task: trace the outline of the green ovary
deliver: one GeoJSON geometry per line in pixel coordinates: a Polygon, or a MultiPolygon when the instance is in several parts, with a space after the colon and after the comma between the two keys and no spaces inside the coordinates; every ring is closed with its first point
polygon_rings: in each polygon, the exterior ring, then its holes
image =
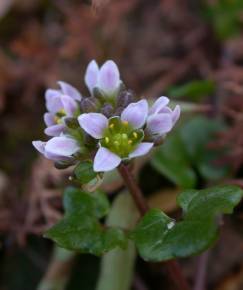
{"type": "Polygon", "coordinates": [[[128,157],[129,153],[131,153],[137,146],[142,140],[144,136],[143,130],[134,130],[131,125],[127,122],[125,121],[121,121],[120,117],[114,117],[109,120],[109,124],[107,129],[106,129],[104,133],[104,137],[100,142],[103,147],[105,147],[114,153],[115,153],[121,157],[124,158],[128,157]]]}

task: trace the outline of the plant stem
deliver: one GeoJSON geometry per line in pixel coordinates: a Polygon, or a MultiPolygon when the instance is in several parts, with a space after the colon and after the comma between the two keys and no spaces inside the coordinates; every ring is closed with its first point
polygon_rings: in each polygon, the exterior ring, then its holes
{"type": "Polygon", "coordinates": [[[176,260],[170,260],[165,263],[169,276],[174,283],[178,290],[190,290],[189,284],[184,276],[181,268],[179,264],[176,260]]]}
{"type": "Polygon", "coordinates": [[[209,256],[209,251],[206,251],[198,257],[198,263],[196,275],[195,280],[195,284],[193,289],[196,290],[202,290],[206,289],[206,284],[207,268],[209,256]]]}
{"type": "MultiPolygon", "coordinates": [[[[125,184],[133,198],[141,215],[143,216],[149,209],[149,207],[143,195],[132,174],[127,165],[121,164],[118,169],[120,174],[123,179],[125,184]]],[[[180,266],[176,260],[172,260],[170,261],[169,261],[164,264],[166,267],[169,275],[172,280],[176,286],[178,290],[189,290],[190,288],[186,279],[185,278],[183,274],[180,266]]]]}
{"type": "Polygon", "coordinates": [[[143,195],[132,174],[128,167],[123,164],[122,163],[119,167],[119,172],[124,181],[124,182],[130,193],[133,197],[135,203],[139,211],[142,216],[149,210],[146,200],[143,195]]]}

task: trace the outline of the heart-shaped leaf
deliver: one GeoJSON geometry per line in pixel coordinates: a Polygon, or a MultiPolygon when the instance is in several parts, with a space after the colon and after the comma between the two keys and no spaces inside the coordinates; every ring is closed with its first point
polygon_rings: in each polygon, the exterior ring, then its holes
{"type": "Polygon", "coordinates": [[[177,223],[167,216],[161,211],[157,209],[151,209],[142,219],[137,226],[133,234],[133,238],[138,248],[140,254],[145,260],[154,261],[163,261],[179,257],[185,257],[197,254],[205,250],[211,246],[218,237],[218,227],[216,219],[217,215],[224,213],[227,214],[232,212],[234,207],[239,203],[243,195],[243,191],[239,188],[235,186],[221,186],[203,190],[192,190],[181,193],[178,198],[178,204],[182,207],[184,214],[184,219],[177,223]]]}
{"type": "Polygon", "coordinates": [[[121,229],[113,228],[106,228],[100,224],[99,219],[105,216],[109,210],[109,203],[105,195],[100,192],[90,194],[75,188],[69,187],[64,194],[64,202],[65,214],[64,218],[46,232],[45,236],[55,241],[60,247],[84,253],[89,253],[97,255],[100,255],[118,246],[118,247],[125,248],[127,240],[124,233],[121,229]]]}

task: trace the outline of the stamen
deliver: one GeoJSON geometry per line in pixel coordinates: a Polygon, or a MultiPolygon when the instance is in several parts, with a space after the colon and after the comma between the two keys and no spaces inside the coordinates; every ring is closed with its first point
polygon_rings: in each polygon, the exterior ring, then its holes
{"type": "Polygon", "coordinates": [[[139,135],[135,132],[133,132],[134,139],[135,138],[139,137],[137,136],[139,135]]]}
{"type": "Polygon", "coordinates": [[[127,139],[127,134],[123,133],[122,136],[123,139],[127,139]]]}
{"type": "Polygon", "coordinates": [[[118,141],[114,141],[114,145],[117,146],[119,146],[120,145],[118,141]]]}
{"type": "Polygon", "coordinates": [[[108,145],[109,141],[109,138],[107,137],[105,137],[105,141],[108,145]]]}
{"type": "Polygon", "coordinates": [[[123,124],[126,126],[128,126],[128,121],[123,121],[123,124]]]}
{"type": "Polygon", "coordinates": [[[128,144],[131,145],[132,144],[132,140],[128,140],[128,144]]]}
{"type": "Polygon", "coordinates": [[[114,124],[113,123],[109,125],[109,128],[112,129],[114,128],[114,124]]]}
{"type": "Polygon", "coordinates": [[[57,123],[58,123],[59,119],[56,115],[54,118],[54,122],[57,123]]]}

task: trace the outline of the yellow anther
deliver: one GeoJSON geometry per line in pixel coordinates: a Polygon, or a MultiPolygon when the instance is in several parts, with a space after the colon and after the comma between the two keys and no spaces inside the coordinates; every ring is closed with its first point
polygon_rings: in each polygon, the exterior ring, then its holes
{"type": "Polygon", "coordinates": [[[60,109],[58,113],[63,114],[65,115],[66,113],[64,109],[61,109],[61,111],[60,109]]]}
{"type": "Polygon", "coordinates": [[[60,117],[56,116],[54,118],[54,122],[57,124],[62,124],[62,119],[60,117]]]}
{"type": "Polygon", "coordinates": [[[113,123],[109,125],[109,128],[112,129],[114,128],[114,124],[113,123]]]}
{"type": "Polygon", "coordinates": [[[123,123],[126,127],[128,125],[128,121],[123,121],[123,123]]]}
{"type": "Polygon", "coordinates": [[[109,138],[107,137],[105,137],[105,142],[108,143],[109,143],[109,138]]]}
{"type": "Polygon", "coordinates": [[[114,145],[117,146],[119,146],[120,145],[118,141],[114,141],[114,145]]]}
{"type": "Polygon", "coordinates": [[[128,144],[131,145],[132,144],[132,140],[128,140],[128,144]]]}
{"type": "Polygon", "coordinates": [[[123,139],[127,139],[127,134],[123,133],[122,136],[123,139]]]}
{"type": "Polygon", "coordinates": [[[135,132],[133,132],[134,139],[135,138],[139,137],[137,136],[139,135],[135,132]]]}

